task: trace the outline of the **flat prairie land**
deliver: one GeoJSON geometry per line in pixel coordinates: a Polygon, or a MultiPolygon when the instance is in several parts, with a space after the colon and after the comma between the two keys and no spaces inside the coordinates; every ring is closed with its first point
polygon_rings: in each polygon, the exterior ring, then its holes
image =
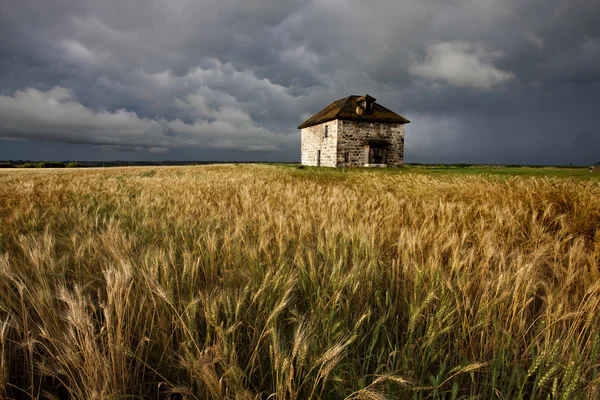
{"type": "Polygon", "coordinates": [[[600,179],[582,169],[443,169],[412,167],[399,170],[333,170],[262,165],[224,165],[220,166],[0,171],[0,398],[97,399],[429,399],[600,398],[600,179]]]}

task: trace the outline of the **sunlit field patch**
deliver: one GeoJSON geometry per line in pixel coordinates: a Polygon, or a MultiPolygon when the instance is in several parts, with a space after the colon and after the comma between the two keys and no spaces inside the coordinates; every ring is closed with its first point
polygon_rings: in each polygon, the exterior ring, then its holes
{"type": "Polygon", "coordinates": [[[434,173],[418,166],[392,171],[335,170],[257,165],[224,165],[218,166],[4,171],[0,178],[0,397],[82,399],[128,398],[195,399],[349,399],[534,398],[600,398],[600,180],[566,173],[499,174],[492,171],[434,173]]]}

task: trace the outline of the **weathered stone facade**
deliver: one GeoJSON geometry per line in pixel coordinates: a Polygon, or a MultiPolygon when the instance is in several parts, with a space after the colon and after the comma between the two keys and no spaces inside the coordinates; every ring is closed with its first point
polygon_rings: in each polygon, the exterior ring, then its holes
{"type": "Polygon", "coordinates": [[[385,155],[385,166],[398,167],[403,166],[404,144],[404,124],[398,123],[373,122],[346,120],[334,120],[305,128],[301,130],[301,161],[303,165],[312,166],[341,167],[363,167],[369,165],[369,152],[372,145],[368,145],[370,140],[377,140],[390,142],[384,146],[378,146],[385,155]],[[327,137],[325,137],[325,126],[327,126],[327,137]]]}
{"type": "Polygon", "coordinates": [[[309,166],[318,166],[337,167],[337,155],[338,121],[335,120],[312,126],[301,130],[301,164],[309,166]],[[327,134],[324,133],[327,128],[327,134]]]}
{"type": "Polygon", "coordinates": [[[378,104],[375,98],[369,95],[361,96],[352,95],[334,102],[317,113],[303,123],[298,127],[301,131],[301,161],[303,165],[314,166],[341,167],[358,167],[383,166],[399,167],[403,166],[404,146],[404,125],[411,121],[378,104]]]}
{"type": "Polygon", "coordinates": [[[381,149],[385,152],[386,166],[393,167],[402,167],[403,163],[404,149],[404,124],[395,123],[351,121],[339,121],[338,126],[339,133],[338,138],[338,146],[337,167],[362,167],[369,164],[369,139],[376,139],[387,140],[390,144],[381,149]],[[347,162],[346,160],[346,152],[348,152],[347,162]]]}

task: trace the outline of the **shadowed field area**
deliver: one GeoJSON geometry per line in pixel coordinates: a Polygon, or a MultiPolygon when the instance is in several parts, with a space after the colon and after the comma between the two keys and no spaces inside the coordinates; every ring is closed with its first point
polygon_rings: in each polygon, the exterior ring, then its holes
{"type": "Polygon", "coordinates": [[[540,398],[596,398],[600,396],[600,180],[581,170],[520,169],[514,173],[483,170],[470,173],[414,167],[397,170],[331,170],[261,165],[223,165],[219,166],[51,170],[13,170],[0,172],[0,398],[115,399],[119,398],[190,399],[296,399],[319,398],[343,399],[540,398]]]}

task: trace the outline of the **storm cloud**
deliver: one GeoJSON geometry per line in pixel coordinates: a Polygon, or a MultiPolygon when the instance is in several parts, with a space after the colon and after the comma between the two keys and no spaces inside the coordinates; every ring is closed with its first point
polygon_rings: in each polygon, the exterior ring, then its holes
{"type": "Polygon", "coordinates": [[[595,121],[600,99],[600,27],[596,20],[600,10],[598,1],[436,0],[424,2],[382,0],[370,3],[357,0],[231,0],[173,1],[4,0],[0,5],[0,159],[72,158],[272,160],[293,161],[299,160],[299,123],[336,99],[353,94],[372,94],[378,102],[412,120],[406,129],[406,162],[448,162],[586,164],[600,160],[600,134],[595,121]]]}

